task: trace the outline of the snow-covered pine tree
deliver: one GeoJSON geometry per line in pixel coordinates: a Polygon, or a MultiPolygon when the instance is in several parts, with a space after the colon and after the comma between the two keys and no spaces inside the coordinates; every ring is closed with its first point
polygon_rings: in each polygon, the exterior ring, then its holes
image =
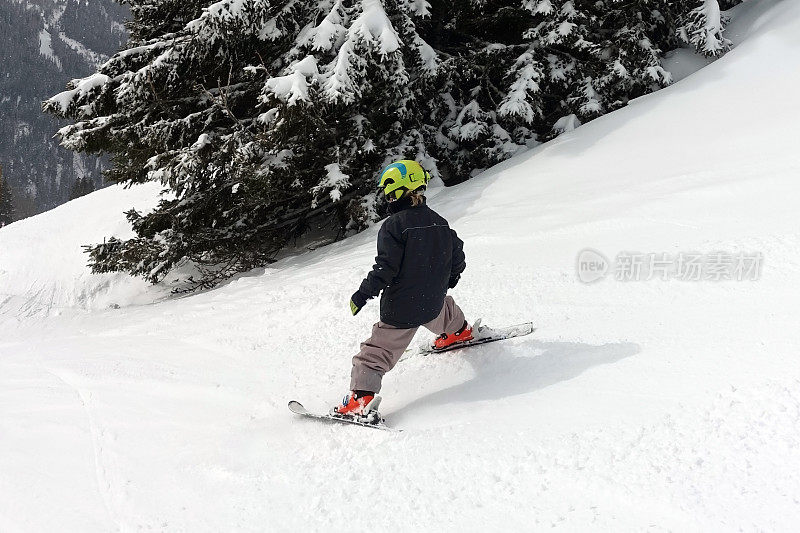
{"type": "Polygon", "coordinates": [[[661,60],[664,52],[677,46],[678,42],[671,28],[677,18],[671,0],[629,0],[625,2],[615,2],[599,17],[602,40],[601,67],[603,74],[600,78],[598,84],[610,110],[626,105],[629,100],[660,89],[672,82],[672,75],[663,68],[661,60]]]}
{"type": "Polygon", "coordinates": [[[296,36],[277,73],[261,66],[266,79],[260,99],[263,112],[257,119],[263,126],[265,157],[257,170],[257,174],[283,180],[293,194],[303,197],[311,211],[303,216],[333,210],[342,229],[359,228],[375,217],[374,197],[376,173],[392,159],[406,157],[420,160],[436,168],[426,149],[422,127],[425,123],[423,106],[437,92],[430,82],[438,67],[434,51],[420,36],[415,22],[428,16],[428,2],[402,0],[346,2],[336,0],[315,2],[315,8],[302,22],[304,27],[296,36]]]}
{"type": "MultiPolygon", "coordinates": [[[[732,43],[722,35],[730,19],[722,13],[718,0],[697,0],[693,2],[694,8],[684,15],[681,25],[678,30],[678,34],[682,41],[693,46],[697,52],[709,57],[718,56],[729,50],[732,43]]],[[[730,0],[724,3],[727,8],[731,7],[738,2],[730,0]]]]}
{"type": "Polygon", "coordinates": [[[452,2],[432,2],[432,20],[425,22],[424,36],[436,50],[440,60],[440,68],[436,79],[437,93],[431,102],[429,146],[438,160],[438,169],[447,184],[457,183],[511,156],[534,137],[527,125],[515,120],[509,120],[498,112],[498,105],[505,96],[505,88],[501,82],[508,65],[519,55],[523,42],[523,33],[530,23],[530,16],[517,0],[457,0],[452,2]]]}
{"type": "Polygon", "coordinates": [[[527,0],[523,3],[534,19],[526,33],[527,47],[508,70],[508,91],[498,110],[503,116],[514,117],[529,125],[544,139],[548,139],[596,117],[625,105],[628,100],[669,84],[672,76],[661,66],[660,55],[672,37],[668,27],[673,5],[667,0],[632,0],[625,2],[574,0],[527,0]]]}
{"type": "Polygon", "coordinates": [[[2,167],[0,167],[0,227],[10,224],[13,220],[14,213],[10,187],[5,179],[3,178],[2,167]]]}
{"type": "Polygon", "coordinates": [[[156,282],[177,266],[190,261],[201,273],[194,286],[210,286],[233,274],[269,262],[282,247],[311,228],[325,228],[340,235],[363,227],[381,208],[374,193],[376,174],[383,165],[395,158],[415,158],[450,184],[505,159],[524,146],[558,135],[671,82],[661,63],[661,53],[678,45],[678,24],[697,9],[690,0],[408,0],[129,0],[133,17],[130,43],[90,77],[70,82],[67,90],[45,102],[45,110],[76,121],[60,131],[63,144],[75,150],[111,153],[114,164],[106,178],[118,183],[161,182],[169,192],[152,213],[127,212],[137,236],[124,242],[114,238],[89,249],[94,272],[124,270],[156,282]]]}
{"type": "Polygon", "coordinates": [[[131,42],[90,77],[72,81],[66,91],[45,102],[45,110],[77,121],[60,131],[63,144],[75,150],[111,153],[115,165],[106,178],[120,184],[159,180],[172,192],[151,214],[127,213],[137,236],[124,242],[114,238],[90,249],[93,271],[126,270],[155,282],[187,260],[200,269],[199,286],[209,286],[234,273],[270,261],[277,251],[312,226],[333,223],[342,231],[359,227],[374,216],[374,175],[392,157],[412,157],[434,165],[426,152],[418,103],[430,99],[436,88],[423,81],[437,71],[436,54],[416,32],[415,21],[427,17],[428,4],[422,0],[362,0],[354,3],[335,0],[222,0],[203,7],[207,2],[132,0],[131,42]]]}
{"type": "Polygon", "coordinates": [[[114,239],[90,249],[93,272],[124,270],[156,282],[179,263],[187,259],[211,267],[210,276],[218,272],[215,264],[251,266],[230,229],[230,198],[243,152],[252,137],[253,109],[257,104],[258,86],[243,68],[258,59],[258,37],[252,20],[267,16],[263,9],[258,10],[252,1],[246,11],[241,2],[220,2],[203,11],[204,2],[179,0],[170,1],[138,0],[130,2],[133,16],[129,45],[99,68],[98,72],[87,78],[70,82],[68,90],[45,102],[45,110],[77,120],[60,131],[63,145],[76,150],[111,153],[114,166],[106,175],[109,181],[127,184],[158,180],[174,193],[171,198],[162,200],[152,213],[143,215],[133,210],[127,213],[138,237],[125,241],[114,239]]]}

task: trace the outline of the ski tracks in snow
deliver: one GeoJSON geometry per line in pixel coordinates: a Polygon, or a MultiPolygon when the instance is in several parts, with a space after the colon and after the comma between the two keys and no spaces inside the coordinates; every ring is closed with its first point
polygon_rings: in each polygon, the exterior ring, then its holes
{"type": "Polygon", "coordinates": [[[587,526],[607,530],[634,530],[649,522],[665,529],[691,531],[743,527],[758,530],[777,530],[800,519],[800,503],[796,494],[800,473],[792,466],[800,463],[800,382],[786,383],[767,381],[758,386],[721,392],[708,408],[678,410],[637,428],[622,424],[558,435],[525,423],[500,431],[484,431],[480,420],[437,428],[409,430],[397,435],[360,431],[356,428],[326,428],[318,424],[297,422],[297,443],[290,469],[303,477],[295,505],[297,523],[318,528],[369,527],[375,529],[424,529],[434,523],[468,531],[476,524],[502,524],[522,529],[560,527],[576,530],[587,526]],[[301,444],[313,434],[314,443],[301,444]]]}
{"type": "Polygon", "coordinates": [[[39,361],[38,366],[43,370],[57,379],[75,392],[85,413],[88,426],[90,432],[93,449],[97,487],[110,520],[117,525],[118,530],[133,530],[132,523],[122,518],[121,514],[127,499],[123,486],[125,482],[116,474],[115,463],[112,459],[112,454],[106,451],[107,443],[115,440],[114,436],[99,425],[92,411],[92,394],[84,383],[81,377],[71,372],[62,369],[56,370],[46,367],[39,361]]]}

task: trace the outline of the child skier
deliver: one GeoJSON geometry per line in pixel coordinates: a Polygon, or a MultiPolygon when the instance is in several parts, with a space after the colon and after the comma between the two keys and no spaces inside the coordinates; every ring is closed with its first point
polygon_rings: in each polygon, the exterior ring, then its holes
{"type": "Polygon", "coordinates": [[[414,160],[401,160],[386,167],[381,174],[379,186],[389,201],[390,216],[385,220],[378,234],[377,255],[374,266],[350,300],[351,310],[354,316],[363,308],[367,301],[382,292],[380,304],[380,320],[373,327],[371,337],[361,344],[360,352],[352,359],[350,392],[339,406],[333,408],[333,414],[377,421],[378,395],[383,375],[393,368],[411,341],[420,325],[438,335],[433,346],[440,348],[472,340],[472,330],[453,298],[446,295],[448,288],[455,287],[466,265],[462,242],[444,219],[425,204],[426,200],[422,194],[431,176],[414,160]]]}

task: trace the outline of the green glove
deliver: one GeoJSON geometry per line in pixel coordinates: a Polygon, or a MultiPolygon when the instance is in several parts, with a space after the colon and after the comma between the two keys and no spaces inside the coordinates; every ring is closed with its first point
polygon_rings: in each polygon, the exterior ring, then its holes
{"type": "Polygon", "coordinates": [[[363,308],[367,300],[364,296],[360,291],[356,291],[352,296],[350,300],[350,307],[351,311],[354,316],[363,308]]]}

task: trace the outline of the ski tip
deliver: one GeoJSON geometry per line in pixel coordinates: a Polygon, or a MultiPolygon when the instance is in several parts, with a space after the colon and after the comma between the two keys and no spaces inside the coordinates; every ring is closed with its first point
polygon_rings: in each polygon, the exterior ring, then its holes
{"type": "Polygon", "coordinates": [[[288,401],[288,406],[289,410],[296,414],[305,414],[308,412],[300,402],[294,400],[288,401]]]}

